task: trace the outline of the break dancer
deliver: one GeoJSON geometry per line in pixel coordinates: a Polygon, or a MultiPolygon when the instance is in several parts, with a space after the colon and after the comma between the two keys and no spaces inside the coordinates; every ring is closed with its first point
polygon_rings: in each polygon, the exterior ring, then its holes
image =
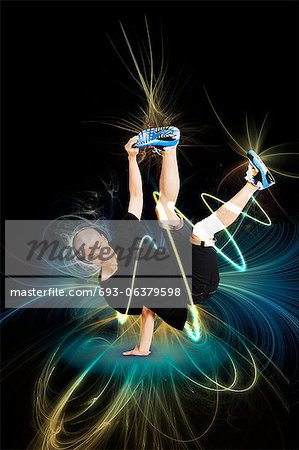
{"type": "MultiPolygon", "coordinates": [[[[191,235],[183,219],[176,214],[175,209],[180,187],[180,179],[177,161],[177,148],[180,138],[180,131],[175,127],[162,127],[146,130],[131,138],[125,146],[128,155],[129,167],[129,191],[130,195],[128,212],[124,219],[131,222],[140,221],[143,208],[143,200],[142,179],[137,160],[137,156],[140,148],[158,153],[162,159],[162,164],[159,183],[160,196],[156,208],[156,214],[161,228],[167,230],[173,238],[174,242],[182,241],[192,242],[192,296],[194,304],[198,304],[216,292],[219,282],[219,276],[217,260],[217,253],[215,249],[215,234],[228,227],[236,220],[251,198],[258,190],[267,189],[276,182],[266,166],[254,151],[250,150],[247,154],[249,164],[245,179],[246,183],[236,195],[212,214],[195,224],[191,235]]],[[[150,308],[144,304],[142,308],[114,308],[120,312],[134,315],[141,314],[142,319],[140,341],[132,350],[122,353],[126,356],[145,356],[149,355],[153,335],[155,315],[157,314],[167,323],[177,329],[183,330],[187,317],[187,301],[185,308],[176,308],[174,300],[172,308],[150,308]]],[[[113,282],[113,276],[118,270],[117,256],[113,250],[113,244],[109,245],[107,238],[91,228],[85,228],[75,236],[74,246],[77,250],[83,246],[86,258],[89,256],[96,240],[111,249],[111,257],[104,259],[92,257],[92,262],[99,267],[101,282],[103,287],[113,282]]]]}

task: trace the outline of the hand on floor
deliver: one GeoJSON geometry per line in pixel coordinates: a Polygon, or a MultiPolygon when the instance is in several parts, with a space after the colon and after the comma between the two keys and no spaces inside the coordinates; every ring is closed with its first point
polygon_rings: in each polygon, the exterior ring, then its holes
{"type": "Polygon", "coordinates": [[[140,345],[136,345],[134,349],[129,351],[123,352],[123,355],[126,356],[148,356],[151,352],[152,351],[144,352],[140,351],[139,346],[140,345]]]}

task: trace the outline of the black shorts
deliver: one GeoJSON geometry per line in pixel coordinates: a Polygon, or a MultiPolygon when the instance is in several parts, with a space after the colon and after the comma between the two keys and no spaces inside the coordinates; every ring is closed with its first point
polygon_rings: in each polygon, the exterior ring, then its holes
{"type": "MultiPolygon", "coordinates": [[[[192,243],[192,292],[193,302],[197,304],[213,295],[217,290],[220,281],[218,266],[218,258],[216,250],[212,247],[203,247],[192,243]]],[[[171,230],[172,235],[175,242],[183,241],[189,244],[192,233],[191,227],[184,221],[183,226],[176,230],[171,230]]],[[[129,213],[123,218],[126,220],[138,220],[133,214],[129,213]]],[[[164,234],[167,240],[167,233],[164,234]]]]}
{"type": "MultiPolygon", "coordinates": [[[[219,283],[218,258],[216,250],[212,247],[203,247],[199,245],[192,244],[192,292],[193,302],[196,304],[209,297],[216,292],[219,283]]],[[[183,226],[176,230],[171,230],[172,235],[174,242],[184,241],[189,244],[192,233],[191,227],[184,221],[183,226]]]]}
{"type": "Polygon", "coordinates": [[[218,287],[219,283],[218,258],[216,250],[212,247],[203,247],[193,244],[192,245],[192,296],[195,304],[199,303],[203,300],[208,298],[215,293],[218,287]]]}

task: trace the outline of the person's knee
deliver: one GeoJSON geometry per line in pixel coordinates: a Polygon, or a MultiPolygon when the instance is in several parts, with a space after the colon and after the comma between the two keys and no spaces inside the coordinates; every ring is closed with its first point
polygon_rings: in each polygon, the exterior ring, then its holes
{"type": "Polygon", "coordinates": [[[219,219],[216,213],[214,213],[209,216],[201,221],[196,223],[193,229],[193,237],[201,239],[203,241],[209,240],[214,238],[214,235],[225,228],[223,224],[219,219]]]}

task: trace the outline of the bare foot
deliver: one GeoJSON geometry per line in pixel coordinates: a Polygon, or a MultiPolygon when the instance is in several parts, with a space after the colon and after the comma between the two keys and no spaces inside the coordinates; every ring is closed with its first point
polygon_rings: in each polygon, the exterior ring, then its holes
{"type": "Polygon", "coordinates": [[[146,352],[140,351],[139,347],[137,344],[134,349],[130,351],[123,352],[123,355],[126,356],[147,356],[152,352],[150,351],[146,352]]]}

